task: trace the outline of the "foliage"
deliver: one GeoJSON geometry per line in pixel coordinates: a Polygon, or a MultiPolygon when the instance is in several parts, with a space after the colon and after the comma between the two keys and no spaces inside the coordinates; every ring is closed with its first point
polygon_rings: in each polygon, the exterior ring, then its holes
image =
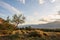
{"type": "Polygon", "coordinates": [[[9,15],[6,20],[8,23],[10,22],[9,15]]]}
{"type": "Polygon", "coordinates": [[[37,32],[33,31],[35,32],[31,32],[27,35],[30,37],[41,37],[41,35],[37,32]]]}
{"type": "Polygon", "coordinates": [[[24,28],[27,30],[31,30],[33,28],[30,26],[24,28]]]}
{"type": "Polygon", "coordinates": [[[38,29],[46,32],[60,32],[60,29],[38,29]]]}
{"type": "Polygon", "coordinates": [[[5,23],[0,24],[0,30],[14,30],[15,28],[15,26],[7,22],[3,22],[5,23]]]}
{"type": "Polygon", "coordinates": [[[12,23],[13,21],[17,27],[19,25],[17,24],[21,24],[25,22],[25,17],[21,14],[22,15],[17,15],[15,14],[12,19],[12,23]]]}

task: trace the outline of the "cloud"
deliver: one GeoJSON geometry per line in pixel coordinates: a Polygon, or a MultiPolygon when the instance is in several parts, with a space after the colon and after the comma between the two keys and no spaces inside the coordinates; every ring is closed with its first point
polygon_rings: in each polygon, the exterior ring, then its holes
{"type": "Polygon", "coordinates": [[[35,12],[33,15],[25,17],[27,18],[27,21],[23,24],[44,24],[48,22],[40,21],[38,19],[39,16],[40,18],[39,13],[35,12]],[[37,16],[38,16],[38,17],[37,18],[37,16]]]}
{"type": "Polygon", "coordinates": [[[40,17],[40,13],[37,11],[35,11],[31,14],[33,15],[28,16],[27,19],[28,17],[30,21],[38,21],[39,17],[40,17]]]}
{"type": "Polygon", "coordinates": [[[46,1],[43,0],[39,0],[39,4],[42,4],[46,1]]]}
{"type": "Polygon", "coordinates": [[[39,21],[40,13],[36,11],[34,11],[32,15],[26,17],[27,19],[27,21],[23,24],[44,24],[48,22],[43,21],[39,21]]]}
{"type": "Polygon", "coordinates": [[[25,4],[25,0],[17,0],[20,2],[24,4],[25,4]]]}
{"type": "Polygon", "coordinates": [[[51,3],[53,3],[57,0],[51,0],[51,3]]]}
{"type": "Polygon", "coordinates": [[[51,22],[57,21],[60,20],[60,16],[58,13],[54,14],[56,13],[52,14],[51,14],[44,16],[40,17],[39,13],[37,12],[35,12],[30,16],[25,17],[29,20],[24,23],[25,24],[45,24],[51,22]],[[38,19],[39,17],[40,19],[41,20],[38,19]],[[38,17],[37,18],[37,16],[38,16],[38,17]]]}
{"type": "Polygon", "coordinates": [[[60,19],[60,15],[58,14],[53,14],[51,15],[43,16],[41,20],[40,21],[50,22],[57,21],[60,19]]]}
{"type": "Polygon", "coordinates": [[[36,12],[36,11],[32,14],[35,16],[39,16],[39,12],[36,12]]]}
{"type": "Polygon", "coordinates": [[[12,13],[15,14],[19,14],[23,13],[12,6],[7,3],[1,1],[0,4],[0,6],[6,9],[12,13]]]}

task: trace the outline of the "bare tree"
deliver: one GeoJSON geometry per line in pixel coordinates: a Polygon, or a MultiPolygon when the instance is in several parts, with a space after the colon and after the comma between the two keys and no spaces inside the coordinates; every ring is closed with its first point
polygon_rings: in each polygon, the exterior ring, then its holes
{"type": "Polygon", "coordinates": [[[22,14],[18,15],[15,14],[12,19],[12,22],[14,22],[16,27],[17,26],[19,25],[17,24],[21,24],[25,22],[25,18],[22,14]]]}

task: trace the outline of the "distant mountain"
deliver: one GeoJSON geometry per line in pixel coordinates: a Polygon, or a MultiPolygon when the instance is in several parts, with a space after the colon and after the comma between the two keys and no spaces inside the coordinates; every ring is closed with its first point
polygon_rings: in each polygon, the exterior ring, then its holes
{"type": "Polygon", "coordinates": [[[31,26],[33,28],[60,28],[60,21],[53,21],[55,22],[51,22],[46,24],[40,24],[28,25],[23,25],[19,27],[26,27],[31,26]]]}

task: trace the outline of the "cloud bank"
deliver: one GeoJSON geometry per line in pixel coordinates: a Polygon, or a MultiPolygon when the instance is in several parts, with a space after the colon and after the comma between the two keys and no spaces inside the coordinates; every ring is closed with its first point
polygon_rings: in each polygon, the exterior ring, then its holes
{"type": "Polygon", "coordinates": [[[41,20],[40,18],[40,21],[51,22],[60,20],[60,15],[58,14],[53,14],[51,15],[43,16],[41,20]]]}

